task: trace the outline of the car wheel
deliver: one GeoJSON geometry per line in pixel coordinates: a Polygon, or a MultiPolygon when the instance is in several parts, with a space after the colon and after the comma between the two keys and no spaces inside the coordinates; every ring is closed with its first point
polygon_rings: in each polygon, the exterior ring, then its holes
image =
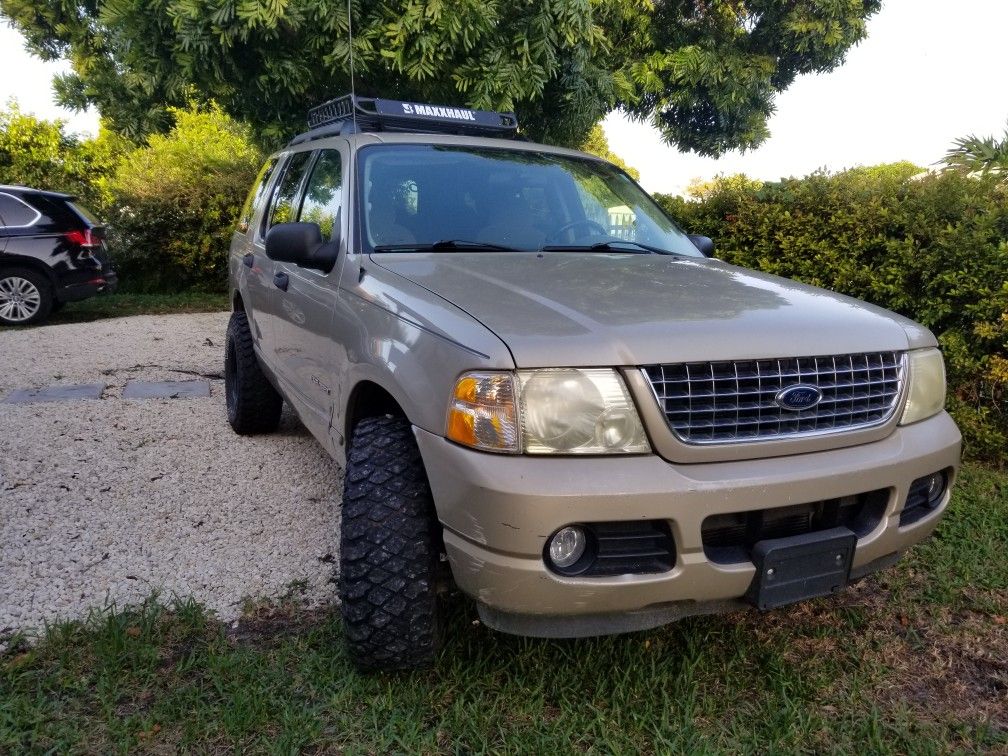
{"type": "Polygon", "coordinates": [[[34,271],[26,269],[9,269],[0,272],[0,323],[7,325],[28,325],[40,322],[50,315],[53,304],[52,288],[44,276],[34,271]]]}
{"type": "Polygon", "coordinates": [[[245,312],[233,312],[228,325],[225,352],[225,392],[228,420],[235,432],[242,435],[249,435],[272,432],[277,428],[281,415],[283,399],[264,374],[254,350],[252,336],[245,312]]]}
{"type": "Polygon", "coordinates": [[[403,417],[384,416],[364,419],[355,427],[348,451],[342,507],[339,591],[347,647],[352,662],[362,671],[418,668],[432,664],[440,642],[443,609],[438,594],[444,572],[441,561],[442,539],[423,462],[409,422],[403,417]]]}

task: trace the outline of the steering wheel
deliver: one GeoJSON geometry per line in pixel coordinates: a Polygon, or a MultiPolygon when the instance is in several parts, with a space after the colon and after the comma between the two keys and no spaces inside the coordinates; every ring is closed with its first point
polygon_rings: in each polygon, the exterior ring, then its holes
{"type": "Polygon", "coordinates": [[[566,232],[580,226],[585,226],[603,236],[609,236],[609,230],[602,225],[593,220],[585,218],[573,221],[564,225],[546,237],[547,241],[555,239],[566,232]]]}

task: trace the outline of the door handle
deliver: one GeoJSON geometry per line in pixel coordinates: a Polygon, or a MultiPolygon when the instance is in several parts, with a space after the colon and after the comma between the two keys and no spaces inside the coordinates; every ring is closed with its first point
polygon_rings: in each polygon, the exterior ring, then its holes
{"type": "Polygon", "coordinates": [[[243,263],[246,267],[251,268],[254,266],[254,255],[250,253],[244,255],[242,259],[243,263]]]}
{"type": "Polygon", "coordinates": [[[274,274],[273,281],[275,286],[283,291],[287,291],[289,282],[289,278],[286,273],[278,272],[274,274]]]}

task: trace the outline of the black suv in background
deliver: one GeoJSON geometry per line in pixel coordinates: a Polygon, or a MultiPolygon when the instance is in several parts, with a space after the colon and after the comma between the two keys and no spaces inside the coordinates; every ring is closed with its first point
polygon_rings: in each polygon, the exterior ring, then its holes
{"type": "Polygon", "coordinates": [[[117,284],[117,276],[107,253],[104,227],[88,212],[73,202],[74,196],[20,186],[0,186],[0,325],[23,325],[37,323],[67,302],[80,300],[101,293],[114,291],[117,284]]]}

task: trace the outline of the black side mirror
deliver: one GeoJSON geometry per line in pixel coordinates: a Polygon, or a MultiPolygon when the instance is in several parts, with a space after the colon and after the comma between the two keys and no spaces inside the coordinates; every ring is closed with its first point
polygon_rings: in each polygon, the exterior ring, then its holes
{"type": "Polygon", "coordinates": [[[715,246],[711,238],[701,235],[689,234],[688,237],[694,245],[704,256],[709,258],[714,256],[715,246]]]}
{"type": "Polygon", "coordinates": [[[294,263],[299,266],[319,270],[327,273],[333,268],[338,254],[338,239],[327,242],[323,239],[320,227],[317,223],[281,223],[273,226],[267,233],[265,240],[266,256],[275,261],[294,263]]]}

